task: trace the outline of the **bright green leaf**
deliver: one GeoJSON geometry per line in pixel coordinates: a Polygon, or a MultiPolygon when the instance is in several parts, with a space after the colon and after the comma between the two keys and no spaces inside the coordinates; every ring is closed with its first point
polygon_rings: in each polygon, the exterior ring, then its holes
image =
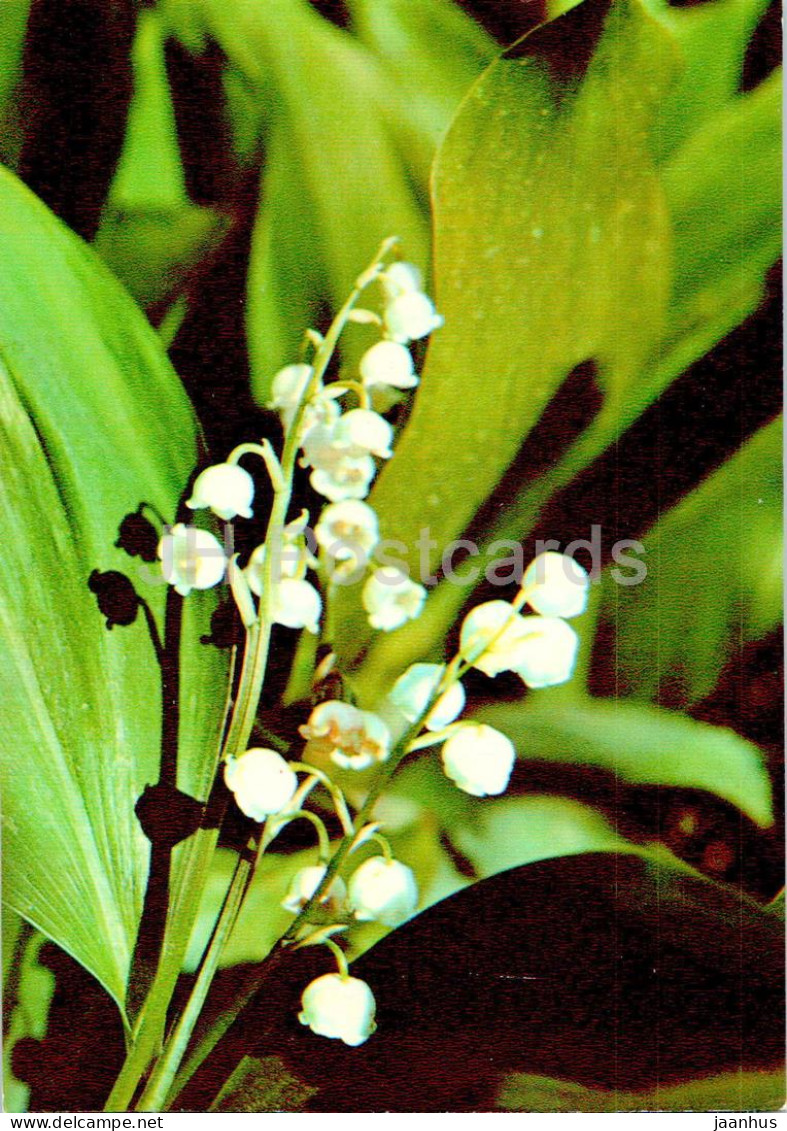
{"type": "Polygon", "coordinates": [[[760,749],[730,730],[702,723],[670,711],[634,703],[598,699],[566,703],[550,701],[549,693],[542,692],[519,704],[503,704],[482,708],[477,717],[508,734],[518,749],[521,758],[602,767],[627,782],[707,790],[736,806],[763,827],[771,822],[771,788],[760,749]]]}
{"type": "MultiPolygon", "coordinates": [[[[0,282],[1,504],[6,545],[2,560],[0,624],[5,650],[2,702],[4,774],[4,896],[10,905],[91,971],[121,1006],[146,884],[149,847],[133,809],[145,786],[158,780],[161,721],[161,677],[144,621],[108,632],[86,582],[93,569],[126,571],[161,625],[166,586],[146,583],[141,564],[114,547],[120,521],[144,501],[171,519],[196,459],[196,427],[189,403],[151,328],[100,261],[8,173],[0,173],[0,229],[4,259],[0,282]]],[[[204,799],[214,774],[218,702],[223,701],[224,656],[198,643],[216,598],[195,593],[186,604],[183,618],[178,787],[192,796],[204,799]]],[[[171,890],[176,893],[188,848],[178,847],[171,890]]]]}

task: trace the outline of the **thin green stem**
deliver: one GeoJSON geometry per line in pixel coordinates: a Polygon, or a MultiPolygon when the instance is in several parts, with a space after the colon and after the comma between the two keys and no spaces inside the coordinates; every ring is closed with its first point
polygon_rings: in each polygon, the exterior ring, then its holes
{"type": "Polygon", "coordinates": [[[253,858],[249,856],[240,856],[226,898],[198,972],[197,978],[187,1003],[167,1044],[163,1055],[158,1062],[135,1109],[140,1112],[158,1112],[165,1101],[200,1014],[219,963],[222,952],[236,921],[253,873],[253,858]]]}

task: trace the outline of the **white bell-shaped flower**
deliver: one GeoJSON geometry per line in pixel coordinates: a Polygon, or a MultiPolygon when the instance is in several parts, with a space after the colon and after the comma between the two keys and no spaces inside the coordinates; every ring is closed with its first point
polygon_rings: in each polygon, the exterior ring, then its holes
{"type": "Polygon", "coordinates": [[[391,736],[387,726],[377,715],[337,700],[328,700],[314,708],[307,723],[300,727],[300,733],[308,741],[303,755],[305,760],[319,761],[327,757],[343,769],[362,770],[389,758],[391,746],[391,736]]]}
{"type": "Polygon", "coordinates": [[[569,618],[582,614],[587,606],[589,579],[587,571],[570,556],[550,551],[541,554],[533,560],[526,570],[522,580],[522,589],[526,594],[528,603],[537,613],[551,617],[569,618]]]}
{"type": "Polygon", "coordinates": [[[396,261],[388,266],[381,274],[379,278],[386,301],[390,301],[402,294],[421,291],[423,287],[423,277],[418,267],[411,263],[403,261],[396,261]]]}
{"type": "Polygon", "coordinates": [[[422,292],[404,292],[393,299],[385,306],[384,319],[386,334],[393,341],[405,344],[412,340],[418,340],[428,335],[443,324],[443,319],[436,311],[430,298],[422,292]]]}
{"type": "Polygon", "coordinates": [[[504,671],[516,670],[521,644],[528,634],[525,618],[514,611],[510,604],[500,599],[482,604],[473,609],[463,620],[460,637],[460,653],[465,660],[489,676],[495,676],[504,671]]]}
{"type": "Polygon", "coordinates": [[[331,504],[323,510],[314,532],[317,542],[334,559],[338,561],[362,559],[367,558],[379,541],[379,530],[377,517],[375,511],[363,501],[350,499],[331,504]]]}
{"type": "Polygon", "coordinates": [[[275,750],[264,748],[251,748],[238,758],[231,757],[226,760],[224,771],[225,783],[234,795],[237,804],[245,815],[258,822],[264,821],[270,815],[281,812],[291,801],[297,788],[297,776],[286,761],[275,750]]]}
{"type": "Polygon", "coordinates": [[[364,455],[373,455],[386,460],[392,456],[393,429],[389,423],[379,414],[369,409],[355,408],[342,415],[334,426],[334,436],[336,444],[345,450],[347,455],[357,458],[364,455]]]}
{"type": "Polygon", "coordinates": [[[414,915],[418,902],[418,890],[414,874],[408,866],[396,860],[376,856],[367,860],[353,873],[348,886],[348,904],[355,918],[361,921],[376,921],[390,927],[398,926],[414,915]]]}
{"type": "Polygon", "coordinates": [[[271,617],[274,623],[293,629],[306,629],[315,636],[319,631],[319,622],[322,610],[322,600],[316,588],[308,581],[289,578],[285,577],[275,585],[271,611],[271,617]]]}
{"type": "MultiPolygon", "coordinates": [[[[414,723],[422,714],[435,692],[445,672],[445,665],[422,663],[417,663],[410,666],[394,685],[389,698],[410,723],[414,723]]],[[[453,723],[465,707],[465,692],[461,681],[455,681],[438,699],[425,721],[424,726],[431,731],[438,731],[453,723]]]]}
{"type": "Polygon", "coordinates": [[[371,626],[376,629],[384,631],[392,631],[420,615],[427,593],[424,587],[408,578],[403,572],[395,567],[383,567],[378,569],[367,579],[362,592],[362,602],[371,626]]]}
{"type": "Polygon", "coordinates": [[[347,456],[340,459],[329,468],[315,468],[310,477],[310,482],[315,491],[332,502],[338,502],[349,499],[363,499],[368,495],[376,469],[373,459],[368,455],[357,458],[347,456]]]}
{"type": "Polygon", "coordinates": [[[178,522],[158,543],[157,553],[162,565],[162,573],[165,579],[181,596],[187,596],[192,589],[203,590],[215,586],[223,579],[228,563],[224,550],[216,538],[207,531],[178,522]]]}
{"type": "Polygon", "coordinates": [[[372,991],[365,981],[336,973],[321,976],[309,984],[304,991],[301,999],[302,1009],[298,1016],[299,1021],[318,1035],[338,1039],[355,1048],[365,1042],[376,1029],[375,1015],[376,1005],[372,991]]]}
{"type": "Polygon", "coordinates": [[[266,407],[278,410],[285,426],[289,426],[311,378],[313,371],[311,366],[304,364],[291,364],[278,371],[273,379],[271,389],[271,398],[266,407]]]}
{"type": "Polygon", "coordinates": [[[530,616],[524,618],[526,633],[518,645],[515,671],[529,688],[537,689],[557,685],[565,682],[572,676],[577,656],[579,641],[576,633],[571,626],[561,619],[553,617],[530,616]]]}
{"type": "Polygon", "coordinates": [[[221,520],[228,521],[238,516],[248,519],[252,517],[251,503],[254,497],[254,483],[250,474],[237,464],[221,463],[209,467],[199,474],[194,483],[191,497],[186,504],[192,510],[210,508],[221,520]]]}
{"type": "Polygon", "coordinates": [[[359,367],[363,382],[366,387],[387,386],[399,389],[410,389],[418,386],[418,378],[415,373],[412,355],[405,345],[391,340],[381,340],[373,346],[362,356],[359,367]]]}
{"type": "MultiPolygon", "coordinates": [[[[325,865],[312,865],[300,869],[293,877],[282,905],[284,909],[295,914],[300,913],[309,902],[321,884],[327,870],[325,865]]],[[[340,918],[345,912],[347,897],[347,888],[341,877],[336,876],[332,880],[327,889],[320,898],[320,903],[332,917],[340,918]]]]}
{"type": "Polygon", "coordinates": [[[468,724],[463,726],[447,739],[442,748],[442,760],[445,773],[463,791],[474,796],[498,795],[506,789],[515,761],[515,750],[513,744],[504,734],[485,724],[468,724]]]}

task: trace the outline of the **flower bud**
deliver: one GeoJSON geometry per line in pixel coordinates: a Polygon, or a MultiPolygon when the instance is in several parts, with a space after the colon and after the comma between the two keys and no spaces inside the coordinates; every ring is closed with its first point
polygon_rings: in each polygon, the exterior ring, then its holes
{"type": "MultiPolygon", "coordinates": [[[[417,663],[410,666],[404,674],[396,681],[389,697],[391,701],[404,715],[408,722],[413,723],[420,717],[434,694],[445,672],[445,665],[417,663]]],[[[454,721],[465,707],[465,691],[460,681],[455,681],[440,697],[425,720],[424,726],[431,731],[439,731],[454,721]]]]}
{"type": "Polygon", "coordinates": [[[254,495],[254,484],[251,475],[243,468],[234,464],[222,463],[206,468],[197,478],[193,486],[192,495],[186,504],[192,510],[210,508],[221,520],[228,521],[238,516],[248,519],[252,517],[251,505],[254,495]]]}
{"type": "Polygon", "coordinates": [[[409,389],[417,386],[418,378],[415,373],[412,356],[407,348],[400,343],[388,340],[382,340],[374,345],[362,356],[359,367],[364,386],[371,387],[382,385],[400,389],[409,389]]]}
{"type": "Polygon", "coordinates": [[[264,821],[269,816],[283,810],[291,802],[297,787],[297,777],[286,761],[275,750],[264,748],[251,748],[238,758],[228,757],[224,770],[224,781],[234,795],[237,805],[245,815],[258,822],[264,821]]]}
{"type": "Polygon", "coordinates": [[[363,921],[378,921],[390,927],[399,926],[414,914],[418,901],[418,892],[414,874],[408,866],[396,860],[387,860],[380,855],[366,860],[353,874],[348,885],[348,904],[356,919],[363,921]]]}
{"type": "Polygon", "coordinates": [[[305,392],[313,371],[311,366],[304,364],[291,364],[278,371],[273,379],[271,389],[271,398],[266,407],[278,410],[286,427],[288,427],[305,392]]]}
{"type": "Polygon", "coordinates": [[[298,1016],[299,1021],[318,1035],[341,1040],[349,1046],[357,1046],[365,1042],[376,1029],[375,1017],[376,1003],[370,987],[362,980],[334,973],[321,976],[309,984],[304,991],[301,999],[302,1009],[298,1016]]]}
{"type": "Polygon", "coordinates": [[[445,772],[463,791],[474,796],[496,795],[502,793],[507,787],[515,760],[515,750],[513,744],[504,734],[485,724],[467,724],[448,738],[442,749],[442,760],[445,772]]]}
{"type": "Polygon", "coordinates": [[[159,542],[157,553],[162,563],[162,572],[165,579],[181,596],[186,596],[194,589],[202,590],[213,587],[223,579],[227,565],[227,558],[218,540],[208,531],[178,523],[159,542]]]}
{"type": "Polygon", "coordinates": [[[536,612],[545,616],[568,618],[576,616],[584,612],[587,602],[589,578],[584,568],[570,556],[546,551],[533,560],[523,575],[521,588],[526,594],[528,603],[536,612]]]}

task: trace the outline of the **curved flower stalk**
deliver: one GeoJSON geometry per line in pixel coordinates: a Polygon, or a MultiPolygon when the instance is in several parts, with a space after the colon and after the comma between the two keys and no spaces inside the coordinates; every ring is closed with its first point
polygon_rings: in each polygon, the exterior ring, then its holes
{"type": "MultiPolygon", "coordinates": [[[[226,523],[252,515],[255,483],[240,461],[251,455],[261,460],[275,492],[265,539],[242,567],[207,531],[181,524],[164,537],[159,550],[164,576],[182,595],[228,580],[246,630],[246,643],[232,711],[220,752],[224,781],[238,807],[254,825],[199,969],[193,993],[153,1069],[137,1109],[158,1111],[164,1106],[220,959],[261,855],[292,820],[308,820],[316,834],[316,860],[298,872],[280,899],[294,917],[270,960],[288,946],[325,945],[335,954],[339,973],[321,976],[304,989],[299,1019],[315,1033],[359,1046],[376,1030],[372,989],[349,975],[344,952],[333,937],[358,922],[375,921],[393,929],[416,913],[419,897],[413,870],[396,858],[373,817],[376,801],[404,758],[412,752],[439,745],[442,768],[459,789],[476,796],[500,794],[507,788],[516,754],[508,737],[488,726],[460,719],[466,703],[462,677],[471,667],[491,676],[514,670],[530,688],[551,686],[571,677],[578,639],[567,620],[584,610],[588,579],[581,567],[559,554],[542,555],[529,566],[515,600],[487,602],[468,613],[461,630],[459,650],[447,664],[415,663],[396,680],[379,714],[335,698],[317,704],[298,728],[305,745],[297,762],[272,749],[248,746],[264,680],[273,623],[320,637],[332,579],[328,566],[362,581],[362,602],[373,628],[387,633],[420,616],[427,590],[396,569],[370,561],[379,539],[377,516],[365,500],[380,462],[392,458],[395,438],[390,423],[371,407],[370,390],[380,386],[406,390],[418,384],[408,344],[436,330],[442,322],[411,264],[387,261],[394,241],[386,241],[325,335],[307,332],[312,358],[283,368],[274,378],[270,406],[279,412],[286,437],[279,457],[268,440],[243,444],[197,477],[188,504],[194,510],[208,509],[226,523]],[[354,320],[379,325],[382,337],[361,358],[359,379],[325,380],[333,353],[345,325],[354,320]],[[309,542],[310,515],[288,516],[297,466],[307,469],[312,487],[327,501],[316,521],[314,543],[309,542]],[[330,769],[370,774],[359,788],[367,794],[354,816],[330,769]],[[309,804],[313,790],[325,789],[344,833],[334,852],[321,813],[309,804]],[[374,284],[379,288],[381,313],[356,309],[359,296],[374,284]],[[367,854],[373,840],[379,851],[367,854]]],[[[130,1070],[117,1102],[137,1086],[130,1070]]]]}

